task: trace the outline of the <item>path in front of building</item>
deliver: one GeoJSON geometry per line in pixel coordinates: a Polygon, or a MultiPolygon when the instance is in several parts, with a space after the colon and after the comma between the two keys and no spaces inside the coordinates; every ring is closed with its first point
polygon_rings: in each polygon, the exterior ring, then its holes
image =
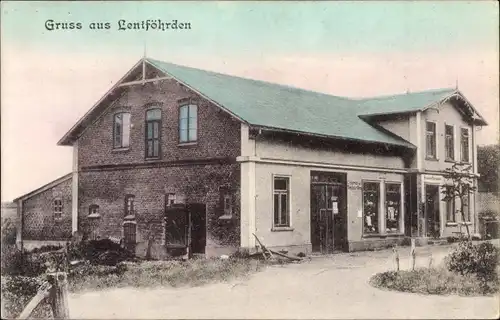
{"type": "MultiPolygon", "coordinates": [[[[72,318],[126,319],[199,318],[280,318],[284,319],[311,318],[374,318],[378,319],[399,318],[439,318],[443,319],[458,318],[470,319],[477,318],[496,318],[499,314],[499,297],[470,297],[422,295],[381,290],[371,287],[368,283],[370,276],[378,272],[384,271],[394,268],[391,249],[375,252],[348,253],[322,257],[313,257],[310,262],[269,267],[245,280],[237,280],[230,283],[220,283],[192,288],[133,289],[126,288],[70,295],[70,313],[72,318]]],[[[431,252],[434,263],[442,263],[443,258],[450,250],[450,246],[435,246],[431,247],[417,247],[417,267],[428,265],[431,252]]],[[[400,248],[401,260],[401,270],[409,267],[408,248],[400,248]]]]}

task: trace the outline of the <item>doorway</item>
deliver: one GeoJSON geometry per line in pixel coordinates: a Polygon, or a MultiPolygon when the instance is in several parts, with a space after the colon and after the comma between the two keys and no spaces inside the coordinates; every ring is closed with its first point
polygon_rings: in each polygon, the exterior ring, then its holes
{"type": "Polygon", "coordinates": [[[439,206],[440,202],[439,197],[439,185],[429,185],[425,184],[425,204],[426,230],[426,237],[439,238],[440,236],[440,213],[439,206]]]}
{"type": "Polygon", "coordinates": [[[323,254],[333,253],[335,251],[347,251],[347,210],[346,173],[324,172],[312,171],[311,176],[311,240],[313,252],[319,252],[323,254]]]}
{"type": "Polygon", "coordinates": [[[172,256],[185,254],[187,248],[189,247],[189,254],[195,253],[200,254],[205,253],[206,239],[206,208],[205,204],[197,203],[189,204],[175,204],[171,205],[167,204],[165,211],[165,241],[167,250],[172,256]]]}

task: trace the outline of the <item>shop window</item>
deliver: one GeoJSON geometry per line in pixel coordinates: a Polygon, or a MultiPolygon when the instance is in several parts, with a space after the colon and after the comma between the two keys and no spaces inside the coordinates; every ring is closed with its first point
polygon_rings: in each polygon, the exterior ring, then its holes
{"type": "Polygon", "coordinates": [[[401,207],[401,184],[397,183],[386,183],[386,199],[385,197],[386,204],[386,233],[396,233],[400,231],[401,207]]]}
{"type": "Polygon", "coordinates": [[[363,232],[366,234],[373,234],[379,232],[379,212],[380,190],[380,184],[377,182],[364,182],[363,185],[363,232]]]}

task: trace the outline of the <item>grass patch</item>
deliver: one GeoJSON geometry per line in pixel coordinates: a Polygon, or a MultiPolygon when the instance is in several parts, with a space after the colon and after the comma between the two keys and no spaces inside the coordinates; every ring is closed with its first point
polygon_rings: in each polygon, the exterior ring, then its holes
{"type": "Polygon", "coordinates": [[[499,292],[499,285],[498,276],[488,280],[481,280],[474,275],[462,275],[448,271],[444,268],[424,268],[411,271],[391,271],[379,273],[371,277],[370,284],[375,287],[398,291],[424,294],[447,295],[477,296],[492,295],[499,292]]]}
{"type": "Polygon", "coordinates": [[[84,265],[77,268],[70,274],[69,281],[70,292],[80,292],[90,290],[99,290],[111,288],[130,287],[142,288],[163,287],[198,286],[213,282],[228,281],[237,278],[245,277],[263,268],[266,263],[248,259],[236,259],[232,258],[227,260],[215,259],[198,259],[186,261],[159,261],[129,262],[121,263],[114,267],[106,266],[84,265]]]}

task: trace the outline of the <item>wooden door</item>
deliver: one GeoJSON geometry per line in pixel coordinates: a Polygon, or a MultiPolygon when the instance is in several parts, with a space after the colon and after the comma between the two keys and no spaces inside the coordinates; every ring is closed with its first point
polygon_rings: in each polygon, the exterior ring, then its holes
{"type": "Polygon", "coordinates": [[[188,231],[189,221],[188,212],[187,208],[183,205],[172,205],[174,206],[167,207],[165,211],[165,240],[167,251],[168,252],[174,255],[181,254],[185,254],[185,250],[188,245],[188,231]]]}
{"type": "Polygon", "coordinates": [[[311,173],[312,177],[311,184],[311,240],[313,252],[330,253],[336,250],[347,250],[347,218],[346,195],[345,175],[333,173],[311,173]]]}
{"type": "Polygon", "coordinates": [[[205,253],[206,239],[206,208],[205,204],[194,203],[188,205],[189,215],[191,222],[191,248],[190,252],[195,253],[205,253]]]}
{"type": "Polygon", "coordinates": [[[425,211],[426,215],[427,235],[428,237],[439,238],[440,236],[440,219],[439,202],[440,204],[439,195],[439,186],[435,185],[425,185],[426,198],[425,211]]]}

